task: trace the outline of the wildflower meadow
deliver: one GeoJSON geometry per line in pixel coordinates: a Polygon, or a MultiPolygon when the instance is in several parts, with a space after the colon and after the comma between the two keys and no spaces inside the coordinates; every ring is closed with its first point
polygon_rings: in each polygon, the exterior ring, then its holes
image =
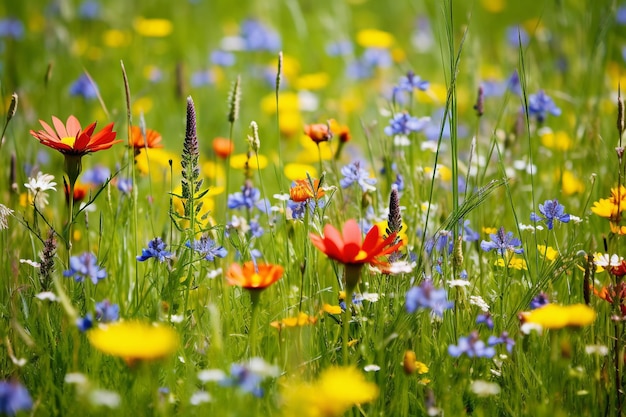
{"type": "Polygon", "coordinates": [[[516,2],[511,0],[345,0],[227,1],[6,0],[0,8],[0,415],[37,416],[541,416],[621,416],[626,414],[626,220],[626,163],[624,156],[626,69],[626,3],[615,0],[559,0],[516,2]]]}

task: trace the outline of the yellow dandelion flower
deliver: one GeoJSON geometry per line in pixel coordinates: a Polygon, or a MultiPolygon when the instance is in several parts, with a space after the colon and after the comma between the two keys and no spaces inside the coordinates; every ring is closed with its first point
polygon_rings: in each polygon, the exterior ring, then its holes
{"type": "Polygon", "coordinates": [[[529,323],[538,325],[545,329],[558,329],[569,326],[576,327],[581,327],[589,325],[595,321],[596,313],[593,309],[583,304],[577,304],[565,306],[554,304],[548,304],[532,311],[519,313],[522,323],[529,323]]]}
{"type": "Polygon", "coordinates": [[[173,30],[173,26],[172,22],[166,19],[148,19],[141,17],[136,17],[133,22],[133,26],[136,32],[140,35],[146,37],[165,37],[171,34],[173,30]]]}
{"type": "Polygon", "coordinates": [[[311,325],[317,323],[317,317],[311,316],[301,311],[296,317],[292,317],[284,318],[281,320],[270,323],[271,326],[276,328],[281,329],[285,327],[301,327],[307,325],[311,325]]]}
{"type": "Polygon", "coordinates": [[[298,110],[292,111],[290,110],[288,111],[281,112],[279,120],[279,129],[281,134],[288,138],[296,136],[301,133],[304,122],[302,118],[301,114],[298,110]]]}
{"type": "MultiPolygon", "coordinates": [[[[258,155],[258,159],[256,155],[251,155],[249,162],[249,167],[252,169],[263,169],[267,167],[268,162],[267,158],[263,155],[258,155]]],[[[235,169],[244,169],[246,162],[248,159],[247,155],[242,153],[242,154],[231,155],[230,166],[235,169]]]]}
{"type": "Polygon", "coordinates": [[[110,48],[118,48],[127,46],[131,43],[132,37],[131,32],[114,29],[109,29],[104,32],[102,36],[102,40],[104,45],[110,48]]]}
{"type": "MultiPolygon", "coordinates": [[[[523,258],[516,256],[512,256],[509,260],[508,258],[507,267],[510,268],[520,270],[527,270],[527,266],[526,262],[523,258]]],[[[505,267],[505,260],[501,258],[498,258],[494,263],[494,265],[501,267],[505,267]]]]}
{"type": "Polygon", "coordinates": [[[354,405],[359,405],[373,401],[379,396],[379,390],[377,385],[366,380],[362,373],[352,367],[332,367],[324,370],[316,381],[312,383],[291,383],[282,388],[282,397],[284,401],[284,412],[286,416],[321,417],[337,417],[341,416],[354,405]]]}
{"type": "Polygon", "coordinates": [[[285,175],[289,180],[294,181],[299,179],[303,179],[307,178],[307,174],[313,178],[316,178],[318,175],[318,170],[313,165],[297,163],[289,163],[285,165],[284,170],[285,175]]]}
{"type": "Polygon", "coordinates": [[[123,321],[100,326],[89,331],[87,336],[92,346],[104,353],[122,358],[129,364],[143,360],[154,360],[166,357],[177,350],[179,343],[179,337],[176,331],[172,328],[162,324],[153,324],[137,321],[123,321]]]}
{"type": "Polygon", "coordinates": [[[149,148],[135,157],[135,165],[139,172],[144,175],[150,173],[152,178],[156,180],[161,180],[164,178],[169,178],[170,169],[169,162],[171,160],[174,167],[180,167],[180,155],[167,151],[162,148],[149,148]]]}
{"type": "Polygon", "coordinates": [[[338,305],[331,305],[327,303],[325,303],[322,307],[322,311],[331,314],[337,315],[342,313],[342,308],[338,305]]]}
{"type": "Polygon", "coordinates": [[[218,182],[224,180],[225,182],[225,171],[223,167],[219,164],[212,161],[207,161],[201,165],[202,174],[208,178],[217,180],[218,182]]]}
{"type": "Polygon", "coordinates": [[[537,245],[538,250],[540,254],[550,261],[554,261],[557,257],[558,256],[558,252],[553,248],[549,246],[543,245],[537,245]]]}
{"type": "MultiPolygon", "coordinates": [[[[278,98],[278,110],[282,118],[283,112],[291,112],[295,111],[299,112],[300,106],[298,95],[294,92],[280,92],[278,98]]],[[[276,98],[274,93],[265,96],[261,99],[260,106],[264,114],[272,115],[276,113],[276,98]]]]}
{"type": "Polygon", "coordinates": [[[498,230],[497,228],[493,227],[483,227],[482,230],[483,233],[488,235],[492,234],[496,234],[498,230]]]}
{"type": "Polygon", "coordinates": [[[572,146],[573,142],[570,136],[566,132],[562,131],[553,132],[550,128],[540,130],[540,137],[542,145],[550,149],[561,151],[565,151],[569,150],[572,146]]]}
{"type": "Polygon", "coordinates": [[[585,187],[584,183],[577,178],[570,170],[564,170],[561,180],[562,182],[562,190],[564,194],[568,196],[571,195],[582,193],[585,191],[585,187]]]}
{"type": "Polygon", "coordinates": [[[356,36],[356,43],[365,48],[390,48],[394,42],[394,38],[392,34],[380,30],[374,29],[365,29],[359,31],[356,36]]]}
{"type": "Polygon", "coordinates": [[[319,90],[324,88],[328,85],[330,81],[330,77],[328,73],[322,72],[317,72],[319,73],[314,73],[302,75],[296,79],[294,84],[296,89],[301,90],[319,90]]]}

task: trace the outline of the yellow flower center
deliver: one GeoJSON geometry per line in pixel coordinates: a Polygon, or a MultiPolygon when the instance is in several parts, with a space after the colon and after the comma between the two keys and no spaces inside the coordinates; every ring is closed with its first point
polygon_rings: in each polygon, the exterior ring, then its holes
{"type": "Polygon", "coordinates": [[[76,139],[76,137],[66,137],[61,139],[61,143],[62,143],[71,147],[72,148],[74,148],[74,144],[76,139]]]}
{"type": "Polygon", "coordinates": [[[354,260],[357,261],[361,261],[367,258],[368,254],[363,250],[361,249],[357,255],[355,256],[354,260]]]}

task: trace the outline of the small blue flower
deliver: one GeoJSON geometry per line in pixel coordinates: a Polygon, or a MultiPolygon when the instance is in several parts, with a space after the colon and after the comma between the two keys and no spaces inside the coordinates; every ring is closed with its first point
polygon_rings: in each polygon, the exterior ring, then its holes
{"type": "Polygon", "coordinates": [[[405,305],[408,313],[412,313],[419,309],[430,309],[433,314],[439,317],[443,317],[444,311],[453,307],[454,303],[447,300],[447,294],[445,288],[435,288],[431,280],[426,278],[419,286],[413,287],[407,291],[405,299],[405,305]]]}
{"type": "Polygon", "coordinates": [[[80,317],[76,319],[76,325],[80,332],[85,332],[93,327],[93,317],[92,313],[88,313],[85,317],[80,317]]]}
{"type": "Polygon", "coordinates": [[[131,193],[133,184],[131,178],[119,178],[117,181],[117,189],[123,194],[128,195],[131,193]]]}
{"type": "Polygon", "coordinates": [[[547,294],[543,292],[541,292],[531,300],[530,305],[530,309],[536,309],[546,305],[550,303],[549,298],[547,294]]]}
{"type": "Polygon", "coordinates": [[[347,40],[342,40],[333,42],[327,44],[325,49],[327,54],[328,55],[333,57],[338,56],[347,56],[353,54],[353,45],[351,41],[347,40]]]}
{"type": "Polygon", "coordinates": [[[251,210],[255,207],[265,213],[269,212],[270,207],[269,202],[265,199],[261,199],[260,191],[256,188],[252,187],[252,184],[248,181],[242,186],[241,192],[232,193],[228,197],[228,209],[244,209],[251,210]]]}
{"type": "Polygon", "coordinates": [[[515,341],[509,337],[508,333],[509,332],[503,331],[501,335],[499,337],[493,336],[489,336],[487,344],[490,346],[494,346],[500,344],[501,344],[505,345],[508,352],[511,353],[514,346],[515,345],[515,341]]]}
{"type": "Polygon", "coordinates": [[[23,23],[19,20],[14,18],[6,18],[0,20],[0,38],[4,38],[21,39],[24,34],[24,27],[23,23]]]}
{"type": "Polygon", "coordinates": [[[267,51],[274,52],[279,50],[281,46],[281,39],[277,32],[272,30],[257,20],[251,19],[246,19],[241,25],[241,30],[240,34],[243,40],[244,46],[244,50],[251,51],[267,51]]]}
{"type": "Polygon", "coordinates": [[[464,354],[472,358],[474,357],[491,358],[496,354],[495,349],[491,346],[487,346],[484,341],[480,340],[476,331],[475,331],[466,337],[459,338],[458,345],[449,345],[448,352],[450,356],[457,358],[464,354]]]}
{"type": "Polygon", "coordinates": [[[82,18],[86,20],[95,20],[99,17],[100,9],[100,5],[97,1],[93,0],[86,0],[81,3],[78,11],[78,15],[82,18]]]}
{"type": "Polygon", "coordinates": [[[11,416],[14,416],[17,412],[30,410],[32,407],[32,400],[28,391],[24,386],[17,382],[0,381],[0,414],[11,416]]]}
{"type": "Polygon", "coordinates": [[[465,219],[462,223],[463,229],[463,241],[467,242],[471,242],[478,241],[480,238],[480,234],[472,229],[469,224],[470,224],[470,220],[465,219]]]}
{"type": "Polygon", "coordinates": [[[226,249],[221,246],[218,246],[212,239],[205,235],[200,238],[199,240],[195,240],[192,245],[189,241],[185,243],[186,246],[198,252],[208,261],[214,261],[216,257],[220,258],[224,258],[228,253],[226,249]]]}
{"type": "Polygon", "coordinates": [[[483,324],[489,328],[490,330],[494,328],[494,323],[490,313],[486,312],[478,315],[476,320],[476,324],[483,324]]]}
{"type": "Polygon", "coordinates": [[[490,234],[490,242],[483,240],[480,245],[481,249],[487,252],[494,250],[500,255],[503,256],[509,251],[519,254],[523,253],[523,249],[521,247],[521,241],[513,236],[512,232],[505,233],[504,229],[502,226],[495,234],[490,234]]]}
{"type": "Polygon", "coordinates": [[[387,68],[391,66],[393,62],[392,57],[388,49],[384,48],[366,48],[361,56],[361,60],[364,65],[370,68],[387,68]]]}
{"type": "Polygon", "coordinates": [[[215,80],[213,75],[210,71],[206,70],[197,71],[192,74],[190,83],[192,87],[200,87],[213,84],[215,80]]]}
{"type": "Polygon", "coordinates": [[[98,97],[98,87],[86,74],[82,74],[70,87],[69,92],[71,96],[80,96],[86,99],[94,99],[98,97]]]}
{"type": "Polygon", "coordinates": [[[243,392],[250,393],[257,397],[262,397],[264,394],[261,384],[266,378],[278,376],[278,368],[272,365],[267,364],[262,358],[252,358],[249,363],[240,364],[236,363],[231,364],[230,372],[230,376],[219,381],[220,386],[237,387],[243,392]]]}
{"type": "Polygon", "coordinates": [[[509,91],[521,97],[522,93],[521,85],[518,73],[516,69],[509,78],[507,82],[506,87],[509,91]]]}
{"type": "Polygon", "coordinates": [[[78,256],[72,256],[70,259],[70,268],[62,273],[66,277],[74,277],[76,282],[83,282],[87,277],[92,281],[94,285],[107,276],[105,269],[98,266],[97,264],[95,255],[89,252],[86,252],[78,256]]]}
{"type": "Polygon", "coordinates": [[[548,113],[558,117],[561,113],[561,109],[557,107],[552,99],[541,89],[538,93],[531,95],[528,99],[528,112],[530,116],[535,116],[538,123],[543,123],[548,113]]]}
{"type": "Polygon", "coordinates": [[[620,25],[626,25],[626,5],[621,5],[623,6],[618,7],[615,17],[616,17],[616,22],[620,25]]]}
{"type": "Polygon", "coordinates": [[[429,86],[429,82],[422,79],[412,71],[408,71],[406,76],[403,76],[400,80],[397,86],[398,90],[405,91],[411,93],[416,89],[422,91],[426,91],[429,86]]]}
{"type": "Polygon", "coordinates": [[[220,50],[215,50],[210,54],[210,59],[213,64],[224,67],[229,67],[235,65],[235,55],[231,52],[220,50]]]}
{"type": "Polygon", "coordinates": [[[252,236],[257,238],[261,237],[264,233],[264,229],[261,226],[258,220],[258,216],[253,219],[250,220],[250,225],[249,223],[250,228],[250,232],[252,236]]]}
{"type": "Polygon", "coordinates": [[[102,165],[97,165],[92,168],[84,171],[81,176],[83,183],[90,183],[96,185],[101,185],[105,183],[111,175],[110,169],[102,165]]]}
{"type": "Polygon", "coordinates": [[[530,41],[530,37],[525,29],[518,25],[512,26],[507,27],[506,32],[506,37],[507,41],[512,48],[517,48],[521,45],[522,47],[526,47],[530,41]]]}
{"type": "Polygon", "coordinates": [[[554,225],[554,220],[557,220],[563,223],[566,223],[570,221],[570,215],[565,213],[565,207],[559,203],[557,199],[552,200],[546,200],[543,204],[539,204],[539,211],[542,216],[540,216],[533,212],[530,217],[531,221],[544,221],[549,229],[547,230],[552,230],[554,225]]]}
{"type": "Polygon", "coordinates": [[[384,133],[389,136],[402,135],[406,136],[413,132],[420,132],[427,124],[429,119],[425,118],[417,119],[419,118],[409,115],[406,111],[401,113],[397,113],[390,121],[390,125],[384,128],[384,133]]]}
{"type": "Polygon", "coordinates": [[[141,262],[145,261],[151,258],[156,258],[159,262],[163,262],[167,259],[169,259],[172,257],[172,253],[165,250],[167,244],[163,242],[159,236],[149,241],[147,249],[142,249],[142,254],[136,257],[137,260],[141,262]]]}
{"type": "Polygon", "coordinates": [[[369,172],[361,168],[360,161],[357,161],[345,166],[340,170],[343,177],[340,181],[341,188],[346,188],[355,183],[359,184],[363,192],[374,191],[377,189],[373,186],[378,181],[374,178],[370,178],[369,172]]]}
{"type": "Polygon", "coordinates": [[[295,202],[291,200],[287,200],[287,207],[291,214],[290,218],[295,220],[304,218],[306,206],[309,208],[309,212],[312,216],[316,208],[324,208],[325,204],[324,200],[309,199],[309,200],[301,202],[295,202]]]}
{"type": "Polygon", "coordinates": [[[100,322],[105,323],[114,322],[119,320],[119,311],[120,309],[118,304],[113,304],[107,299],[106,299],[96,304],[95,308],[96,314],[96,319],[100,322]]]}

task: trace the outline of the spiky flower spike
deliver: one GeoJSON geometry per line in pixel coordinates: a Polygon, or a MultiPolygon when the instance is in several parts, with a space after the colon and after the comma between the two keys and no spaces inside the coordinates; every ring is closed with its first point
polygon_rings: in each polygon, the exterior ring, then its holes
{"type": "Polygon", "coordinates": [[[386,233],[389,235],[393,233],[397,233],[401,230],[402,226],[402,220],[399,202],[399,195],[397,189],[393,188],[390,195],[389,206],[388,223],[388,227],[386,233]]]}
{"type": "Polygon", "coordinates": [[[193,218],[192,212],[197,213],[201,208],[201,204],[194,208],[194,200],[197,196],[196,194],[202,185],[202,179],[199,179],[200,170],[198,161],[199,157],[199,148],[196,130],[196,117],[194,103],[190,95],[187,99],[187,108],[186,133],[185,137],[181,163],[182,169],[182,178],[181,182],[182,190],[182,195],[185,218],[193,218]]]}
{"type": "Polygon", "coordinates": [[[241,95],[241,78],[239,75],[234,83],[228,99],[229,105],[228,122],[233,123],[239,118],[239,114],[241,95]]]}
{"type": "Polygon", "coordinates": [[[50,229],[46,238],[42,252],[40,254],[40,260],[39,279],[42,291],[50,291],[52,284],[52,275],[54,271],[54,258],[56,251],[57,243],[55,237],[55,232],[51,229],[50,229]]]}

